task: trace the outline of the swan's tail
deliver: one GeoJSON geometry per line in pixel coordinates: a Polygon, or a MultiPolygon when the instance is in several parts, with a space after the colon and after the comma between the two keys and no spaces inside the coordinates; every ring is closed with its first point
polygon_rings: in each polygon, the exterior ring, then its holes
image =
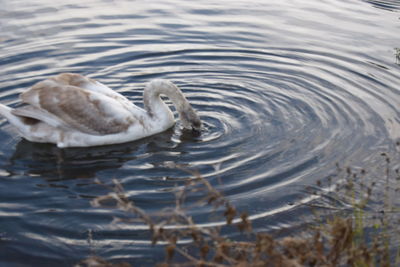
{"type": "Polygon", "coordinates": [[[10,118],[15,115],[13,115],[11,114],[12,108],[9,107],[3,104],[0,104],[0,115],[1,115],[6,118],[6,119],[10,121],[10,118]]]}
{"type": "Polygon", "coordinates": [[[23,122],[22,118],[18,116],[17,116],[12,113],[13,109],[3,104],[0,104],[0,115],[6,118],[9,122],[9,123],[13,125],[19,129],[26,127],[26,126],[23,122]]]}

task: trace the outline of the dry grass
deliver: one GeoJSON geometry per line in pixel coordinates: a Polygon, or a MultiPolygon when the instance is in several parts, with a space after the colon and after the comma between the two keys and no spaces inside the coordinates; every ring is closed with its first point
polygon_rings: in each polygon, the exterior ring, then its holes
{"type": "MultiPolygon", "coordinates": [[[[239,212],[228,200],[197,172],[186,170],[194,178],[183,187],[175,192],[175,206],[164,210],[156,214],[148,214],[137,206],[125,196],[123,188],[116,179],[111,194],[93,200],[92,205],[100,208],[114,202],[114,207],[124,211],[149,226],[153,244],[161,242],[165,243],[165,261],[158,266],[213,266],[217,267],[228,266],[346,266],[399,266],[399,250],[391,243],[400,241],[399,231],[395,226],[399,221],[399,209],[389,198],[399,197],[400,170],[392,167],[394,165],[388,155],[382,154],[384,166],[382,175],[379,179],[385,178],[385,192],[375,192],[376,181],[369,179],[367,171],[338,167],[339,173],[337,177],[343,177],[343,183],[339,184],[332,192],[326,194],[319,182],[312,193],[320,194],[321,199],[332,199],[331,203],[325,201],[321,204],[317,201],[310,207],[316,214],[315,223],[297,236],[277,239],[267,233],[257,233],[253,231],[251,222],[245,212],[239,212]],[[200,228],[187,211],[197,206],[212,205],[214,212],[224,217],[227,225],[236,227],[239,232],[250,233],[245,241],[230,240],[221,234],[221,227],[200,228]],[[187,206],[185,200],[193,194],[204,197],[193,206],[187,206]],[[191,240],[189,245],[182,245],[179,240],[191,240]]],[[[97,257],[90,257],[77,266],[128,266],[130,264],[114,265],[97,257]]]]}

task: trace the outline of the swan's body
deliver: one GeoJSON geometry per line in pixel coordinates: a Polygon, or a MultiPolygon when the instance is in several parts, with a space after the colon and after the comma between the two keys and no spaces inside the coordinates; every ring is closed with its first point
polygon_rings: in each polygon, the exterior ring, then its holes
{"type": "Polygon", "coordinates": [[[144,109],[138,107],[130,102],[127,98],[98,82],[78,74],[64,73],[37,83],[26,91],[22,93],[20,97],[25,106],[13,109],[0,103],[0,114],[6,118],[18,131],[26,139],[34,142],[53,143],[60,147],[85,147],[120,143],[132,141],[164,131],[173,126],[175,122],[173,114],[160,97],[161,93],[170,98],[179,114],[183,127],[198,130],[201,126],[200,119],[182,93],[173,83],[165,80],[153,80],[146,87],[143,95],[144,109]]]}

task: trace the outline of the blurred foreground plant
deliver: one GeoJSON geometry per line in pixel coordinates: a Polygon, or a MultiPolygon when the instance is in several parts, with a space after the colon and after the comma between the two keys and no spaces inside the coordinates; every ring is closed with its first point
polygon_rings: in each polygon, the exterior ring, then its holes
{"type": "MultiPolygon", "coordinates": [[[[252,225],[247,214],[239,211],[217,190],[197,172],[185,169],[193,178],[184,186],[175,190],[175,206],[163,210],[154,214],[148,214],[127,197],[121,184],[114,178],[112,190],[108,195],[94,199],[91,204],[96,207],[109,206],[110,202],[114,203],[113,207],[121,210],[148,225],[152,238],[152,244],[165,244],[165,261],[158,266],[325,266],[399,266],[399,249],[394,249],[390,242],[400,242],[399,229],[395,226],[399,221],[399,207],[393,202],[393,198],[399,199],[400,176],[397,161],[393,169],[393,164],[387,154],[382,154],[385,164],[382,175],[373,179],[365,179],[368,171],[362,170],[355,171],[350,168],[338,168],[339,172],[336,178],[342,177],[341,182],[336,185],[334,190],[327,193],[318,181],[313,194],[319,194],[319,198],[310,206],[315,213],[315,222],[302,233],[295,237],[288,237],[277,239],[266,233],[257,233],[252,230],[252,225]],[[221,226],[199,227],[187,211],[210,204],[214,211],[224,217],[227,225],[235,226],[238,231],[248,233],[246,241],[235,241],[223,236],[221,226]],[[375,192],[377,180],[386,182],[385,192],[375,192]],[[185,201],[191,195],[201,196],[199,201],[192,205],[187,205],[185,201]],[[317,203],[330,198],[330,202],[317,203]]],[[[90,257],[77,266],[129,266],[129,264],[121,265],[114,265],[97,257],[90,257]]]]}

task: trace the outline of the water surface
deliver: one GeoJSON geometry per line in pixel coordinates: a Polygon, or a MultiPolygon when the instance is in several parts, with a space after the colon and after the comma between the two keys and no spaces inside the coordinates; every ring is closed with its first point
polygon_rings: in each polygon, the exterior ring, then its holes
{"type": "MultiPolygon", "coordinates": [[[[40,0],[34,1],[3,1],[0,10],[0,102],[13,106],[19,105],[18,94],[36,82],[61,72],[76,72],[101,81],[141,106],[142,89],[149,80],[156,78],[169,79],[180,86],[203,120],[204,128],[201,137],[183,133],[179,122],[167,132],[131,143],[86,149],[59,149],[52,145],[31,143],[18,137],[4,119],[0,119],[0,263],[9,266],[52,265],[69,266],[94,253],[109,260],[124,260],[137,265],[152,265],[162,258],[163,247],[150,245],[145,225],[139,224],[110,224],[114,216],[122,215],[117,210],[91,207],[90,199],[109,193],[108,189],[96,183],[97,179],[108,185],[114,177],[123,185],[129,198],[147,212],[156,212],[175,203],[173,191],[191,178],[189,174],[171,167],[171,162],[197,170],[241,210],[247,210],[257,231],[294,227],[302,222],[303,209],[300,203],[308,198],[303,189],[319,180],[325,181],[336,170],[335,163],[367,167],[374,167],[377,153],[395,151],[394,143],[400,139],[400,67],[396,61],[395,48],[400,46],[399,6],[396,1],[282,1],[272,4],[261,0],[245,1],[163,1],[71,1],[67,3],[40,0]]],[[[212,208],[207,207],[189,212],[201,226],[218,225],[224,221],[210,216],[212,208]]]]}

